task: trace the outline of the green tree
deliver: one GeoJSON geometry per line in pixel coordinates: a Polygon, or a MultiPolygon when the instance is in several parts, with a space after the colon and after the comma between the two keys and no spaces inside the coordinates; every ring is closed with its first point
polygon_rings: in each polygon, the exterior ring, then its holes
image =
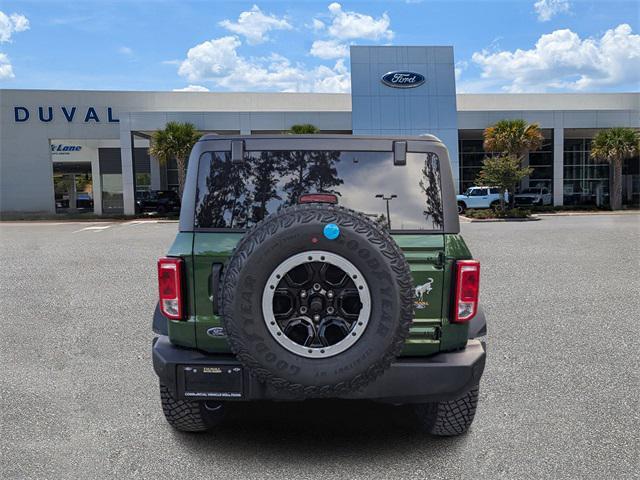
{"type": "Polygon", "coordinates": [[[290,133],[295,134],[315,134],[319,133],[319,129],[315,126],[311,124],[296,124],[291,126],[290,133]]]}
{"type": "Polygon", "coordinates": [[[176,160],[178,172],[179,195],[182,197],[185,182],[188,157],[193,147],[198,140],[201,134],[196,130],[195,126],[189,123],[168,122],[163,130],[160,130],[153,133],[149,150],[150,155],[156,157],[161,164],[165,164],[172,159],[176,160]]]}
{"type": "Polygon", "coordinates": [[[600,131],[592,141],[591,146],[590,157],[597,160],[606,161],[610,166],[610,205],[613,210],[621,209],[622,203],[622,168],[624,160],[637,156],[640,151],[640,133],[630,128],[620,127],[600,131]]]}
{"type": "MultiPolygon", "coordinates": [[[[504,208],[505,191],[513,192],[516,186],[522,179],[531,174],[533,168],[527,167],[522,167],[520,158],[514,156],[502,155],[503,156],[489,157],[485,158],[483,162],[483,166],[476,180],[479,185],[494,186],[500,188],[500,198],[501,208],[504,208]]],[[[509,199],[513,199],[513,194],[512,192],[509,199]]]]}
{"type": "MultiPolygon", "coordinates": [[[[483,147],[486,152],[491,152],[517,159],[519,167],[521,166],[523,158],[530,152],[537,150],[543,145],[544,138],[537,123],[529,124],[525,121],[521,119],[507,119],[499,121],[493,125],[485,129],[483,133],[484,140],[483,147]]],[[[515,200],[514,191],[510,189],[510,205],[513,207],[515,200]]]]}

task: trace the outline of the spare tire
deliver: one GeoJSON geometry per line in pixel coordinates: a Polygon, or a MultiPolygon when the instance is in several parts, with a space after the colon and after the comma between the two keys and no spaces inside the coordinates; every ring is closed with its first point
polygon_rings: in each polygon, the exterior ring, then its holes
{"type": "Polygon", "coordinates": [[[413,318],[413,289],[409,266],[402,252],[388,233],[380,226],[361,214],[338,206],[312,203],[289,207],[267,217],[242,238],[224,270],[220,292],[220,312],[229,343],[240,362],[254,375],[278,389],[305,396],[330,396],[355,390],[371,382],[388,368],[403,348],[413,318]]]}

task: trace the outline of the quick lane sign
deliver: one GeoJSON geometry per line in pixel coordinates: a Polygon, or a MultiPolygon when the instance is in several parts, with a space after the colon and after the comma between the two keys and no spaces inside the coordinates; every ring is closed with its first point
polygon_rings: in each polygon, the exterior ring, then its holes
{"type": "Polygon", "coordinates": [[[72,152],[78,152],[82,150],[82,145],[75,145],[55,144],[51,144],[51,151],[53,155],[68,155],[72,152]]]}
{"type": "Polygon", "coordinates": [[[405,71],[393,71],[387,73],[381,77],[382,83],[390,87],[397,88],[415,88],[425,83],[425,77],[421,74],[415,72],[405,71]]]}
{"type": "Polygon", "coordinates": [[[48,106],[40,106],[31,110],[24,106],[14,106],[14,122],[19,123],[27,122],[31,118],[37,119],[41,122],[48,123],[53,121],[56,116],[65,120],[69,123],[76,121],[87,123],[118,123],[119,119],[114,117],[113,111],[112,107],[98,108],[91,106],[80,109],[76,106],[62,106],[58,107],[48,106]]]}

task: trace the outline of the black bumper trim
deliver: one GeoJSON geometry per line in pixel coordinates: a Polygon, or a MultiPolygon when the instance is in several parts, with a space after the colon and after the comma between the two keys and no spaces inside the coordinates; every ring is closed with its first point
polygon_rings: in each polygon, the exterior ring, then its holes
{"type": "MultiPolygon", "coordinates": [[[[440,353],[424,358],[398,358],[384,374],[372,383],[360,390],[339,396],[344,399],[365,399],[391,403],[419,403],[453,399],[459,397],[478,384],[484,370],[486,356],[484,344],[477,340],[469,340],[465,349],[459,351],[440,353]]],[[[179,398],[184,398],[184,380],[177,375],[178,365],[229,366],[242,366],[233,355],[216,355],[179,347],[172,344],[166,336],[162,335],[153,339],[153,361],[154,369],[160,380],[164,384],[179,398]]],[[[291,401],[304,399],[284,391],[277,390],[259,381],[243,368],[243,396],[232,401],[274,400],[291,401]]]]}

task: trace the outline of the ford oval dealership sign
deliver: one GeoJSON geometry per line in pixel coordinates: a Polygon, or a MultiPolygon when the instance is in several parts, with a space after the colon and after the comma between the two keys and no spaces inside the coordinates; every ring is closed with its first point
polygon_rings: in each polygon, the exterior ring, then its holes
{"type": "Polygon", "coordinates": [[[385,85],[396,88],[414,88],[422,85],[425,81],[425,77],[418,73],[406,71],[391,71],[382,76],[381,80],[385,85]]]}

